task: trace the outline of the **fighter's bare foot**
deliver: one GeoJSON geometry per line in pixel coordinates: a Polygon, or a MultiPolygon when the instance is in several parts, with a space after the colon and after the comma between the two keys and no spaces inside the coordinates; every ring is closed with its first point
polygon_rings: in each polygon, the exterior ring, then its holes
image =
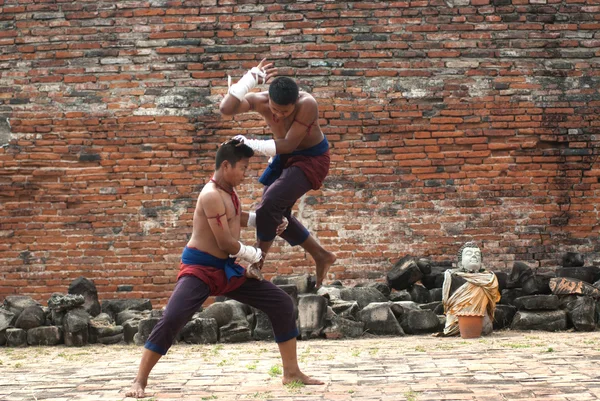
{"type": "Polygon", "coordinates": [[[146,397],[145,390],[146,385],[138,382],[134,381],[130,390],[126,392],[125,396],[128,397],[138,398],[142,398],[146,397]]]}
{"type": "Polygon", "coordinates": [[[330,268],[336,260],[336,255],[330,252],[326,252],[324,256],[315,261],[316,263],[316,274],[317,278],[316,287],[319,288],[322,284],[330,268]]]}
{"type": "Polygon", "coordinates": [[[255,279],[260,281],[264,280],[264,278],[261,271],[257,266],[253,265],[251,265],[246,269],[245,276],[247,278],[255,279]]]}
{"type": "Polygon", "coordinates": [[[293,382],[300,382],[306,385],[323,385],[324,382],[310,377],[300,372],[296,374],[284,375],[282,381],[283,384],[285,385],[289,384],[293,382]]]}

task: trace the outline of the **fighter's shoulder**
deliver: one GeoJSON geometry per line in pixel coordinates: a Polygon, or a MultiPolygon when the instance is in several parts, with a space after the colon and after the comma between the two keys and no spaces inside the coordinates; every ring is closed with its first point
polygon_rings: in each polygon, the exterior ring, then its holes
{"type": "Polygon", "coordinates": [[[317,102],[315,98],[309,93],[302,91],[300,91],[297,103],[299,106],[310,107],[315,107],[317,106],[317,102]]]}
{"type": "Polygon", "coordinates": [[[299,97],[297,101],[297,105],[299,106],[299,111],[310,112],[319,110],[318,109],[318,105],[316,99],[310,94],[302,91],[299,93],[299,97]]]}
{"type": "Polygon", "coordinates": [[[261,92],[253,92],[246,95],[246,99],[256,104],[268,104],[268,100],[269,100],[267,91],[263,91],[261,92]]]}
{"type": "Polygon", "coordinates": [[[199,199],[203,204],[203,205],[219,203],[223,203],[222,197],[218,189],[214,187],[215,186],[210,183],[205,185],[199,195],[199,199]]]}

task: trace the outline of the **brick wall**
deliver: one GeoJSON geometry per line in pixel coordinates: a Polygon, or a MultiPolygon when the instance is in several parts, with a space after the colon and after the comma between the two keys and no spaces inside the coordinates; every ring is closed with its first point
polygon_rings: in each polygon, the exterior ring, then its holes
{"type": "MultiPolygon", "coordinates": [[[[439,260],[453,259],[458,247],[471,237],[482,244],[486,266],[507,271],[516,259],[544,269],[553,269],[564,250],[586,252],[590,263],[600,260],[599,222],[600,186],[600,90],[600,4],[582,0],[440,0],[407,2],[261,1],[227,0],[67,1],[0,0],[0,300],[10,293],[28,294],[43,302],[54,291],[64,292],[72,279],[82,275],[94,280],[102,297],[147,297],[163,305],[173,287],[180,253],[190,233],[195,197],[211,174],[216,145],[233,134],[268,135],[263,122],[251,113],[231,120],[218,115],[218,103],[226,91],[227,73],[237,78],[264,56],[274,61],[283,74],[292,76],[319,101],[321,125],[333,145],[333,167],[323,189],[308,194],[299,204],[297,213],[324,246],[337,252],[339,262],[332,269],[333,277],[349,281],[382,278],[392,262],[407,253],[439,260]],[[133,286],[131,292],[119,292],[123,285],[133,286]]],[[[278,241],[266,270],[273,275],[313,271],[307,255],[278,241]]],[[[267,160],[257,157],[241,192],[246,209],[256,204],[262,190],[256,179],[267,160]]]]}

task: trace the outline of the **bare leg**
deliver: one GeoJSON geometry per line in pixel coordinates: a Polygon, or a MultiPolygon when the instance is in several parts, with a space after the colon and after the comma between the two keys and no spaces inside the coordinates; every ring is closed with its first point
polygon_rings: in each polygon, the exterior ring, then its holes
{"type": "Polygon", "coordinates": [[[321,286],[331,266],[336,260],[336,255],[326,250],[316,241],[312,235],[307,236],[309,237],[300,245],[313,257],[316,263],[317,288],[321,286]]]}
{"type": "Polygon", "coordinates": [[[323,382],[312,378],[302,373],[298,365],[297,358],[297,347],[296,338],[293,338],[285,342],[278,343],[279,348],[282,359],[283,369],[283,377],[282,382],[284,385],[295,381],[299,381],[306,385],[320,385],[324,384],[323,382]]]}
{"type": "Polygon", "coordinates": [[[162,356],[162,355],[153,351],[146,349],[144,349],[138,372],[136,377],[129,391],[125,395],[126,397],[143,398],[145,397],[145,389],[147,385],[147,381],[151,370],[162,356]]]}

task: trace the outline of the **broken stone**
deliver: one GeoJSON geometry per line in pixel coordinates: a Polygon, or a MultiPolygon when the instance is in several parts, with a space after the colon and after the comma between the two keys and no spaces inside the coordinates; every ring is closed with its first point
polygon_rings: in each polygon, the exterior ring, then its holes
{"type": "Polygon", "coordinates": [[[98,298],[97,290],[94,282],[84,277],[80,277],[72,281],[68,289],[68,293],[75,295],[80,295],[84,297],[84,302],[83,307],[92,317],[96,316],[101,313],[101,307],[98,298]]]}
{"type": "Polygon", "coordinates": [[[66,346],[73,346],[78,347],[86,345],[89,343],[88,335],[88,327],[90,320],[89,314],[82,308],[78,308],[67,311],[63,319],[64,341],[66,346]]]}
{"type": "Polygon", "coordinates": [[[382,294],[374,288],[370,287],[355,287],[353,288],[345,288],[341,290],[340,295],[342,300],[349,301],[356,301],[361,309],[374,302],[385,302],[389,300],[382,294]]]}
{"type": "Polygon", "coordinates": [[[515,307],[520,310],[555,310],[559,309],[559,298],[555,295],[533,295],[529,296],[525,296],[515,299],[514,304],[515,307]]]}
{"type": "Polygon", "coordinates": [[[429,290],[430,297],[429,297],[431,302],[442,301],[443,297],[443,292],[442,288],[434,288],[429,290]]]}
{"type": "Polygon", "coordinates": [[[102,301],[102,312],[109,314],[114,322],[119,313],[125,310],[138,310],[136,311],[152,310],[152,305],[150,299],[111,299],[102,301]]]}
{"type": "Polygon", "coordinates": [[[274,284],[279,286],[284,285],[295,285],[298,290],[298,294],[304,294],[312,292],[316,287],[316,280],[313,276],[306,274],[301,275],[279,276],[274,277],[271,281],[274,284]]]}
{"type": "Polygon", "coordinates": [[[514,307],[514,300],[525,295],[522,289],[520,288],[514,288],[512,289],[506,289],[502,291],[501,295],[501,299],[499,303],[505,305],[513,305],[514,307]]]}
{"type": "Polygon", "coordinates": [[[439,327],[439,320],[436,313],[431,310],[425,310],[413,311],[412,310],[404,314],[401,321],[401,326],[405,333],[410,334],[414,334],[433,333],[438,331],[439,327]]]}
{"type": "Polygon", "coordinates": [[[17,319],[20,314],[26,307],[40,305],[34,300],[28,296],[10,295],[5,298],[3,303],[4,309],[14,314],[14,315],[10,325],[14,325],[17,319]]]}
{"type": "MultiPolygon", "coordinates": [[[[327,301],[323,296],[308,294],[299,297],[298,314],[299,328],[300,334],[302,339],[306,339],[319,337],[325,326],[327,309],[327,301]]],[[[379,291],[372,289],[370,289],[377,292],[379,291]]]]}
{"type": "Polygon", "coordinates": [[[186,324],[180,334],[181,340],[187,343],[194,344],[213,344],[218,342],[219,329],[216,320],[211,318],[207,319],[203,318],[198,318],[192,320],[186,324]]]}
{"type": "Polygon", "coordinates": [[[567,327],[567,312],[563,310],[556,310],[552,311],[518,311],[515,315],[511,325],[511,329],[516,330],[529,330],[556,331],[565,330],[567,327]]]}
{"type": "Polygon", "coordinates": [[[116,344],[122,341],[124,337],[123,333],[119,333],[121,334],[116,334],[112,336],[110,336],[98,337],[98,343],[100,343],[106,345],[111,345],[116,344]]]}
{"type": "Polygon", "coordinates": [[[1,332],[10,326],[15,316],[15,314],[6,309],[0,308],[0,332],[1,332]]]}
{"type": "Polygon", "coordinates": [[[583,254],[575,252],[567,252],[563,255],[562,259],[562,263],[561,263],[563,267],[580,267],[584,266],[585,262],[585,259],[583,254]]]}
{"type": "Polygon", "coordinates": [[[565,306],[567,311],[569,320],[577,331],[594,331],[596,327],[596,303],[592,297],[578,296],[572,300],[567,302],[565,306]]]}
{"type": "Polygon", "coordinates": [[[358,303],[354,301],[350,301],[336,300],[331,307],[334,313],[338,316],[346,319],[353,320],[357,320],[358,313],[360,309],[358,303]]]}
{"type": "Polygon", "coordinates": [[[324,297],[330,300],[339,299],[340,299],[341,288],[339,287],[327,286],[321,286],[317,291],[317,295],[323,296],[324,297]]]}
{"type": "Polygon", "coordinates": [[[83,295],[66,295],[59,293],[53,293],[48,301],[48,307],[54,312],[66,312],[74,309],[84,304],[85,301],[83,295]]]}
{"type": "Polygon", "coordinates": [[[392,335],[403,336],[405,334],[400,324],[391,309],[391,303],[387,302],[376,302],[368,305],[359,312],[359,321],[364,322],[366,330],[373,334],[382,335],[392,335]]]}
{"type": "Polygon", "coordinates": [[[549,280],[556,276],[553,274],[545,274],[533,273],[525,278],[522,283],[522,290],[525,295],[546,294],[550,294],[551,292],[549,285],[549,280]]]}
{"type": "Polygon", "coordinates": [[[452,267],[451,261],[448,265],[435,265],[431,266],[431,272],[424,275],[420,281],[425,287],[429,289],[438,288],[443,288],[444,276],[445,271],[452,267]]]}
{"type": "Polygon", "coordinates": [[[210,305],[202,311],[199,315],[203,318],[210,318],[215,319],[219,328],[220,328],[230,323],[233,317],[233,310],[232,305],[224,302],[218,302],[210,305]]]}
{"type": "Polygon", "coordinates": [[[533,270],[525,262],[517,261],[513,263],[513,268],[508,278],[506,285],[507,289],[517,288],[521,288],[524,281],[533,275],[533,270]]]}
{"type": "Polygon", "coordinates": [[[33,306],[29,306],[24,309],[23,310],[17,319],[15,323],[15,327],[20,328],[27,330],[35,328],[41,326],[45,323],[45,314],[41,306],[37,305],[33,306]]]}
{"type": "Polygon", "coordinates": [[[592,284],[597,280],[598,272],[598,268],[594,266],[590,266],[586,267],[582,266],[576,267],[564,267],[556,269],[556,276],[561,277],[570,278],[580,280],[592,284]]]}
{"type": "Polygon", "coordinates": [[[431,302],[430,294],[428,289],[421,285],[415,284],[409,289],[409,293],[413,302],[420,304],[425,304],[431,302]]]}
{"type": "Polygon", "coordinates": [[[391,290],[389,286],[387,284],[383,283],[373,283],[367,286],[370,287],[377,289],[380,292],[386,297],[388,297],[390,294],[391,290]]]}
{"type": "Polygon", "coordinates": [[[423,275],[422,271],[419,268],[413,257],[407,255],[398,261],[386,275],[388,285],[392,288],[398,290],[403,290],[407,289],[418,281],[422,279],[423,275]]]}
{"type": "Polygon", "coordinates": [[[246,325],[239,325],[240,321],[234,321],[224,326],[219,328],[220,335],[219,336],[221,342],[230,343],[246,342],[252,340],[252,335],[250,327],[246,325]]]}
{"type": "Polygon", "coordinates": [[[553,294],[558,295],[584,295],[593,297],[597,299],[600,298],[600,289],[597,288],[583,281],[574,279],[564,278],[554,278],[550,280],[549,285],[551,289],[553,294]]]}
{"type": "Polygon", "coordinates": [[[62,329],[56,326],[44,326],[30,329],[27,332],[27,343],[30,345],[41,345],[48,346],[60,344],[64,341],[63,340],[62,329]]]}
{"type": "Polygon", "coordinates": [[[256,308],[255,311],[256,325],[252,333],[253,339],[258,340],[270,340],[274,338],[274,336],[271,322],[266,313],[256,308]]]}
{"type": "Polygon", "coordinates": [[[141,320],[138,325],[138,332],[134,336],[134,343],[137,345],[144,345],[151,333],[154,327],[161,319],[157,317],[152,317],[141,320]]]}
{"type": "Polygon", "coordinates": [[[493,330],[499,330],[510,326],[517,311],[516,307],[511,305],[497,304],[496,307],[493,322],[493,330]]]}
{"type": "Polygon", "coordinates": [[[364,332],[365,328],[364,329],[365,323],[351,320],[338,316],[333,316],[332,320],[323,331],[324,335],[328,339],[357,338],[362,336],[364,332]]]}
{"type": "Polygon", "coordinates": [[[411,296],[409,292],[405,290],[400,290],[402,291],[393,291],[390,295],[389,299],[393,302],[406,301],[410,301],[412,300],[411,296]]]}
{"type": "Polygon", "coordinates": [[[6,340],[6,345],[9,347],[20,347],[27,346],[27,335],[25,330],[18,328],[9,328],[5,330],[6,340]]]}
{"type": "Polygon", "coordinates": [[[432,262],[428,259],[424,258],[420,258],[416,260],[417,265],[419,269],[422,273],[424,275],[429,275],[432,271],[432,262]]]}

